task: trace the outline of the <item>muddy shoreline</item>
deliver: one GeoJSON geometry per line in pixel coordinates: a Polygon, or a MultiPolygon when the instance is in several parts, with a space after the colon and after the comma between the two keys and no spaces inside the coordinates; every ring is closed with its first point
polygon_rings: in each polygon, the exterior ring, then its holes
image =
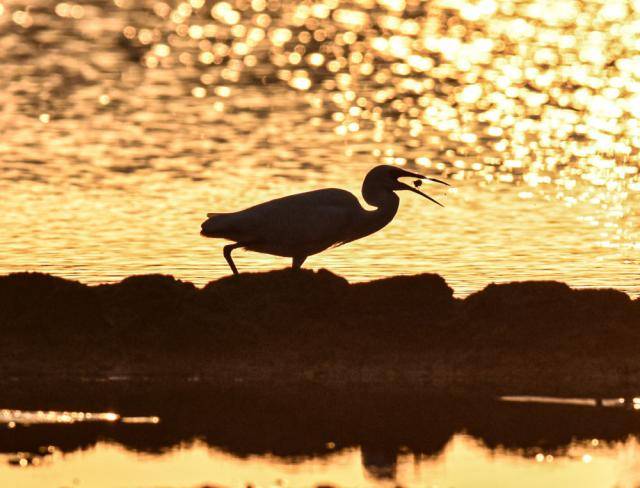
{"type": "Polygon", "coordinates": [[[442,277],[430,274],[394,277],[355,285],[325,270],[296,272],[284,270],[219,279],[201,288],[163,275],[134,276],[114,284],[91,286],[40,273],[19,273],[0,277],[0,365],[3,382],[19,381],[25,384],[118,380],[177,383],[190,381],[221,385],[251,384],[271,388],[299,385],[417,391],[440,390],[488,395],[521,393],[590,396],[636,396],[640,389],[640,302],[617,290],[577,290],[557,282],[526,282],[492,285],[463,299],[457,299],[442,277]]]}

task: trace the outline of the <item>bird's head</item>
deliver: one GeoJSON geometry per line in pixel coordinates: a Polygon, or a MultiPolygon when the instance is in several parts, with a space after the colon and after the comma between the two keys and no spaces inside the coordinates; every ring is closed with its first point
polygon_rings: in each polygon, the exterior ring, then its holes
{"type": "Polygon", "coordinates": [[[447,186],[451,186],[443,181],[405,170],[397,166],[387,165],[379,165],[374,168],[367,174],[363,183],[362,191],[364,199],[371,205],[378,206],[379,201],[382,193],[406,190],[420,195],[441,206],[441,204],[425,193],[399,180],[399,178],[407,177],[417,179],[416,186],[423,180],[433,181],[447,186]]]}

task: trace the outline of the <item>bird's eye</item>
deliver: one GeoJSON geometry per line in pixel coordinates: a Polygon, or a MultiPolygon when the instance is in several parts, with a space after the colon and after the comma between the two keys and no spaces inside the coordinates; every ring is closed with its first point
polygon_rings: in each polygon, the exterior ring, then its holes
{"type": "Polygon", "coordinates": [[[422,180],[415,180],[413,183],[416,188],[420,187],[421,185],[422,187],[422,180]]]}

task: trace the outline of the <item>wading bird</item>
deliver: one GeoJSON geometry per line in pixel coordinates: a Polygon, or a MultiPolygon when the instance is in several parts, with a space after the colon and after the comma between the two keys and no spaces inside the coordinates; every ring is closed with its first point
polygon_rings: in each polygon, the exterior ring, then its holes
{"type": "Polygon", "coordinates": [[[398,210],[399,198],[395,192],[405,190],[416,193],[441,206],[439,202],[417,189],[423,179],[450,186],[443,181],[407,171],[395,166],[381,165],[374,168],[366,175],[362,187],[363,198],[375,210],[365,210],[354,195],[344,190],[332,188],[307,192],[276,199],[233,213],[208,213],[208,218],[201,226],[201,236],[226,239],[235,242],[224,247],[223,254],[234,274],[239,274],[231,256],[232,251],[237,248],[244,248],[253,251],[292,258],[292,269],[299,269],[307,257],[334,246],[339,246],[371,234],[385,227],[393,218],[398,210]],[[416,188],[399,181],[401,177],[419,178],[415,183],[416,188]]]}

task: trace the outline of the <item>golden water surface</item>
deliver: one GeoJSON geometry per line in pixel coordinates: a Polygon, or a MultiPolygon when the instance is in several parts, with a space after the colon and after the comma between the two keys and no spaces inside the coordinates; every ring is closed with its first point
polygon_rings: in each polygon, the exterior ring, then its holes
{"type": "MultiPolygon", "coordinates": [[[[0,0],[0,273],[27,270],[45,271],[91,283],[117,280],[134,273],[163,272],[201,284],[230,272],[220,252],[224,242],[199,237],[199,226],[207,212],[236,210],[278,196],[332,185],[358,193],[363,175],[377,163],[396,164],[449,180],[455,188],[447,192],[437,184],[426,189],[447,206],[443,209],[411,194],[403,194],[399,215],[388,227],[367,239],[309,258],[307,267],[326,267],[355,281],[397,274],[428,272],[441,273],[460,295],[495,281],[554,278],[582,287],[617,287],[637,296],[640,290],[637,274],[640,252],[638,152],[640,148],[640,4],[639,0],[390,0],[322,1],[254,0],[205,1],[111,0],[60,2],[53,0],[0,0]]],[[[266,270],[289,265],[283,258],[237,252],[240,270],[266,270]]]]}

